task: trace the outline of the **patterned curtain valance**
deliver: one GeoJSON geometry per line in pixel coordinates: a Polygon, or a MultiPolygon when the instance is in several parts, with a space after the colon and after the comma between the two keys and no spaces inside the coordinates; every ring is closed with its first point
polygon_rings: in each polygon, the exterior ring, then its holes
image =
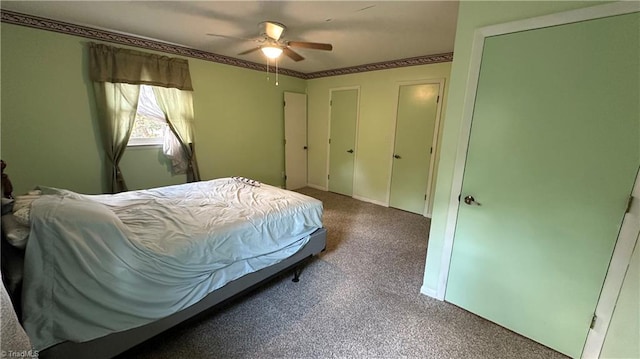
{"type": "Polygon", "coordinates": [[[103,82],[137,84],[143,84],[189,91],[193,91],[190,75],[188,60],[174,58],[100,44],[90,42],[89,47],[89,69],[90,79],[94,82],[103,82]]]}

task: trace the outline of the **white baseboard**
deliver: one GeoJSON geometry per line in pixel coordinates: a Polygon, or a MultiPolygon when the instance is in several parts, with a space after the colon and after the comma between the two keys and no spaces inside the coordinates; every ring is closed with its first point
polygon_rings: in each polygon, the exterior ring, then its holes
{"type": "Polygon", "coordinates": [[[438,298],[436,290],[429,288],[424,285],[423,285],[420,290],[420,293],[427,296],[431,297],[435,299],[441,300],[443,299],[438,298]]]}
{"type": "Polygon", "coordinates": [[[388,203],[383,202],[367,198],[353,195],[352,198],[362,201],[386,207],[388,207],[388,203]]]}
{"type": "MultiPolygon", "coordinates": [[[[351,198],[358,200],[378,205],[386,207],[389,207],[387,203],[381,201],[373,200],[365,197],[355,196],[355,195],[351,198]]],[[[307,187],[313,188],[318,190],[327,191],[328,191],[328,188],[322,186],[309,183],[307,183],[307,187]]]]}

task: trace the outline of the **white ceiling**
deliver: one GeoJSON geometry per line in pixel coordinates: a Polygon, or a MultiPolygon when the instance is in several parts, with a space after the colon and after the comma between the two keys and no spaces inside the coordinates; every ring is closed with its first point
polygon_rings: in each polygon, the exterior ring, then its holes
{"type": "Polygon", "coordinates": [[[294,49],[306,59],[297,63],[286,57],[281,58],[279,65],[284,68],[307,73],[422,56],[453,52],[458,5],[458,1],[6,1],[0,1],[0,8],[30,15],[148,38],[253,62],[264,63],[266,58],[258,51],[245,55],[237,54],[258,45],[254,42],[210,36],[206,33],[211,33],[242,38],[256,38],[259,34],[258,23],[267,20],[279,22],[287,26],[283,39],[328,43],[333,44],[333,51],[329,52],[317,50],[294,49]]]}

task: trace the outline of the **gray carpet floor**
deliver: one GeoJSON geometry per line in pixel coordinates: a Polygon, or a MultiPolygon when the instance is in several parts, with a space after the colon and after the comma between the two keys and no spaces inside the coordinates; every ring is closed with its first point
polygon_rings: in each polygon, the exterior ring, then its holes
{"type": "Polygon", "coordinates": [[[419,293],[423,277],[430,220],[421,216],[356,200],[332,193],[306,188],[299,191],[324,201],[324,223],[328,230],[327,250],[308,264],[302,273],[300,282],[293,283],[290,275],[280,277],[236,302],[197,320],[169,331],[127,352],[123,357],[142,358],[519,358],[565,358],[563,355],[448,303],[433,299],[419,293]]]}

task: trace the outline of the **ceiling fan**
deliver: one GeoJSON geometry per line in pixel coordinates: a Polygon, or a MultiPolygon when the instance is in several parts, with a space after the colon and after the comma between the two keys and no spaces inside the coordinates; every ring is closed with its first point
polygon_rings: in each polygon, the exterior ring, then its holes
{"type": "Polygon", "coordinates": [[[222,37],[244,40],[250,40],[260,43],[260,45],[240,53],[237,55],[245,55],[260,50],[269,58],[273,59],[277,58],[283,53],[288,57],[297,62],[305,58],[290,48],[302,48],[329,51],[332,51],[332,45],[327,43],[322,43],[299,41],[291,41],[283,39],[282,36],[287,27],[281,23],[270,21],[265,21],[258,24],[260,31],[259,37],[252,39],[237,38],[230,36],[215,34],[209,34],[207,35],[222,37]]]}

